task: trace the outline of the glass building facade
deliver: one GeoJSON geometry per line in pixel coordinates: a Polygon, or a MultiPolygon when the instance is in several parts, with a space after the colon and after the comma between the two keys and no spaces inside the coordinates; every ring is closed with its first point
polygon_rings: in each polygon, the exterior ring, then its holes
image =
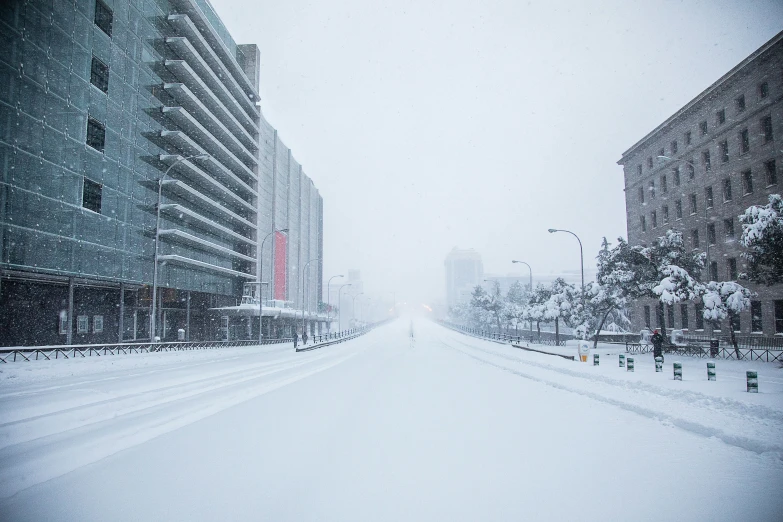
{"type": "MultiPolygon", "coordinates": [[[[258,281],[259,238],[275,229],[288,228],[289,298],[298,304],[299,258],[321,256],[322,201],[258,108],[259,54],[255,45],[236,45],[207,0],[6,0],[0,4],[0,345],[93,343],[148,339],[156,240],[158,231],[158,336],[172,340],[182,328],[189,339],[211,339],[253,335],[252,317],[244,318],[247,324],[231,330],[212,309],[237,304],[245,283],[258,281]]],[[[320,281],[320,266],[307,277],[320,281]]]]}

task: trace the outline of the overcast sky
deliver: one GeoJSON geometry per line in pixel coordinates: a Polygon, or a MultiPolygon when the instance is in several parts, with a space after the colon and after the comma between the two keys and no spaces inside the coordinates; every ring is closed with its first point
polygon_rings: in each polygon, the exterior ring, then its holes
{"type": "Polygon", "coordinates": [[[485,271],[500,274],[519,271],[509,260],[523,259],[532,265],[534,274],[579,269],[578,244],[569,234],[548,234],[550,227],[572,229],[584,242],[586,266],[592,267],[602,237],[626,236],[622,169],[616,163],[623,152],[783,28],[783,4],[780,0],[648,1],[407,1],[210,0],[238,43],[255,43],[260,47],[262,111],[315,183],[324,199],[324,278],[354,268],[361,269],[367,294],[396,290],[399,297],[433,302],[445,293],[444,258],[453,246],[476,249],[483,257],[485,271]]]}

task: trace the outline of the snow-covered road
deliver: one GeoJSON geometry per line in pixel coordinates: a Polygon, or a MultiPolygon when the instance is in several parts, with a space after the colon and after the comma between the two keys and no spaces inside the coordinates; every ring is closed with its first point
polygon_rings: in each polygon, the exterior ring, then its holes
{"type": "Polygon", "coordinates": [[[655,374],[651,356],[637,356],[634,374],[617,368],[616,356],[603,356],[600,367],[520,350],[459,334],[427,321],[400,319],[357,340],[297,355],[290,346],[252,347],[216,351],[151,354],[17,364],[0,367],[0,520],[764,520],[778,520],[783,507],[783,372],[777,365],[719,361],[717,382],[707,382],[703,361],[685,359],[684,382],[672,382],[670,372],[655,374]],[[743,369],[752,367],[760,371],[760,391],[758,395],[744,393],[743,369]]]}

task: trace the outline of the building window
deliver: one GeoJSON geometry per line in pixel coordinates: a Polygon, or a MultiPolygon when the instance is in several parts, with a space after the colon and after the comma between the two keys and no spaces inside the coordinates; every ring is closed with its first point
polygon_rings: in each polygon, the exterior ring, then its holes
{"type": "Polygon", "coordinates": [[[91,83],[104,93],[108,93],[109,75],[109,67],[93,55],[92,59],[91,70],[91,83]]]}
{"type": "Polygon", "coordinates": [[[729,281],[736,281],[738,278],[737,262],[736,258],[729,258],[727,264],[727,273],[729,281]]]}
{"type": "Polygon", "coordinates": [[[736,104],[737,112],[743,112],[746,108],[745,98],[744,94],[742,95],[741,95],[735,100],[736,104]]]}
{"type": "Polygon", "coordinates": [[[692,140],[692,136],[691,131],[686,131],[684,134],[685,145],[690,145],[692,140]]]}
{"type": "Polygon", "coordinates": [[[661,189],[663,194],[666,194],[668,191],[668,185],[667,178],[665,174],[661,174],[661,189]]]}
{"type": "Polygon", "coordinates": [[[671,148],[672,154],[676,154],[678,151],[678,142],[675,140],[674,139],[671,143],[671,148]]]}
{"type": "Polygon", "coordinates": [[[713,192],[713,190],[711,186],[705,188],[705,202],[706,208],[712,208],[714,203],[713,192]]]}
{"type": "Polygon", "coordinates": [[[732,239],[735,237],[734,227],[734,223],[733,218],[724,219],[724,226],[725,236],[727,240],[732,239]]]}
{"type": "Polygon", "coordinates": [[[759,85],[759,95],[762,99],[767,97],[769,93],[768,83],[765,81],[759,85]]]}
{"type": "Polygon", "coordinates": [[[653,167],[653,162],[652,157],[648,157],[647,161],[648,165],[648,169],[652,169],[653,167]]]}
{"type": "Polygon", "coordinates": [[[725,117],[725,109],[720,109],[716,114],[716,118],[719,125],[725,123],[726,118],[725,117]]]}
{"type": "Polygon", "coordinates": [[[97,0],[96,2],[94,22],[104,33],[111,37],[112,33],[113,13],[111,9],[101,0],[97,0]]]}
{"type": "Polygon", "coordinates": [[[93,333],[102,333],[103,331],[103,315],[94,315],[93,318],[93,333]]]}
{"type": "Polygon", "coordinates": [[[775,316],[775,333],[783,333],[783,300],[774,300],[775,316]]]}
{"type": "Polygon", "coordinates": [[[761,125],[763,137],[763,143],[767,143],[773,140],[773,130],[771,116],[765,116],[761,121],[761,125]]]}
{"type": "Polygon", "coordinates": [[[692,238],[692,242],[693,248],[700,248],[700,244],[699,231],[698,229],[692,229],[691,234],[692,238]]]}
{"type": "Polygon", "coordinates": [[[679,167],[676,167],[672,169],[673,178],[675,186],[681,186],[680,171],[679,167]]]}
{"type": "Polygon", "coordinates": [[[691,194],[689,197],[690,203],[690,214],[696,214],[698,209],[697,208],[697,198],[695,194],[691,194]]]}
{"type": "Polygon", "coordinates": [[[732,193],[731,182],[730,178],[725,178],[723,181],[723,198],[724,202],[732,201],[732,193]]]}
{"type": "Polygon", "coordinates": [[[741,332],[741,320],[739,314],[730,314],[729,317],[729,327],[736,333],[741,332]]]}
{"type": "Polygon", "coordinates": [[[637,174],[638,176],[642,176],[642,165],[638,165],[637,168],[637,174]]]}
{"type": "Polygon", "coordinates": [[[708,244],[711,245],[715,245],[716,243],[716,231],[715,224],[710,222],[707,226],[708,244]]]}
{"type": "Polygon", "coordinates": [[[723,141],[719,143],[719,148],[722,162],[725,163],[729,161],[729,151],[728,144],[726,140],[723,141]]]}
{"type": "Polygon", "coordinates": [[[68,319],[68,315],[65,310],[61,310],[59,314],[59,334],[64,335],[68,334],[68,326],[69,328],[68,319]]]}
{"type": "Polygon", "coordinates": [[[745,195],[753,193],[753,187],[752,174],[751,170],[747,170],[742,172],[743,189],[745,195]]]}
{"type": "Polygon", "coordinates": [[[646,219],[644,215],[643,215],[641,216],[640,217],[640,224],[642,232],[646,232],[647,229],[646,224],[646,219]]]}
{"type": "Polygon", "coordinates": [[[680,305],[681,319],[681,328],[686,330],[689,328],[689,324],[688,307],[685,303],[680,305]]]}
{"type": "Polygon", "coordinates": [[[674,308],[672,305],[668,305],[670,306],[667,306],[667,319],[669,328],[673,328],[674,324],[674,308]]]}
{"type": "Polygon", "coordinates": [[[97,213],[101,213],[102,197],[102,185],[83,177],[83,191],[82,206],[87,209],[97,213]]]}
{"type": "Polygon", "coordinates": [[[773,185],[777,184],[776,165],[775,159],[765,162],[765,166],[766,176],[767,185],[773,185]]]}
{"type": "Polygon", "coordinates": [[[739,134],[740,148],[740,152],[744,154],[748,152],[750,148],[749,141],[749,133],[747,128],[741,130],[739,134]]]}
{"type": "Polygon", "coordinates": [[[711,170],[711,162],[710,151],[706,150],[702,152],[702,161],[705,169],[705,173],[709,173],[711,170]]]}
{"type": "Polygon", "coordinates": [[[695,177],[695,167],[691,158],[691,162],[688,163],[688,174],[689,180],[693,180],[695,177]]]}
{"type": "Polygon", "coordinates": [[[754,332],[760,333],[763,331],[762,308],[762,303],[759,301],[751,301],[751,331],[754,332]]]}
{"type": "Polygon", "coordinates": [[[660,148],[658,152],[658,156],[659,158],[663,156],[665,156],[665,150],[664,148],[660,148]]]}
{"type": "MultiPolygon", "coordinates": [[[[644,325],[648,328],[650,328],[650,306],[648,305],[644,305],[644,325]]],[[[777,320],[777,300],[775,303],[775,317],[777,320]]],[[[783,301],[780,301],[781,304],[783,304],[783,301]]],[[[780,307],[783,308],[783,306],[780,307]]]]}
{"type": "Polygon", "coordinates": [[[682,210],[682,204],[681,200],[677,200],[675,203],[675,211],[676,219],[682,219],[683,215],[682,210]]]}
{"type": "Polygon", "coordinates": [[[704,330],[703,303],[695,303],[695,324],[697,330],[704,330]]]}
{"type": "Polygon", "coordinates": [[[655,199],[655,181],[656,180],[652,179],[650,181],[650,199],[655,199]]]}
{"type": "Polygon", "coordinates": [[[92,118],[88,118],[86,141],[87,145],[101,152],[104,152],[105,140],[105,127],[103,124],[92,118]]]}
{"type": "Polygon", "coordinates": [[[669,221],[669,209],[666,205],[662,207],[662,211],[663,223],[668,225],[669,221]]]}
{"type": "Polygon", "coordinates": [[[644,187],[640,185],[639,190],[639,197],[640,203],[644,204],[645,200],[644,187]]]}
{"type": "Polygon", "coordinates": [[[703,136],[707,135],[708,131],[707,123],[708,122],[704,121],[700,123],[700,132],[702,136],[703,136]]]}
{"type": "Polygon", "coordinates": [[[652,227],[653,229],[657,228],[658,225],[657,220],[657,213],[656,211],[652,211],[651,214],[651,219],[652,227]]]}
{"type": "Polygon", "coordinates": [[[83,334],[88,332],[89,319],[87,315],[81,315],[77,317],[77,333],[83,334]]]}
{"type": "Polygon", "coordinates": [[[710,262],[710,276],[711,280],[716,281],[718,280],[718,268],[717,261],[714,261],[710,262]]]}

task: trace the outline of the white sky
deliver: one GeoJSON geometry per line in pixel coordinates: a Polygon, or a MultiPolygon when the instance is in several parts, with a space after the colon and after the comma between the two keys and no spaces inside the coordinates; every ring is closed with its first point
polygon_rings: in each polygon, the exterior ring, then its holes
{"type": "Polygon", "coordinates": [[[355,268],[361,269],[367,295],[396,290],[398,298],[430,302],[444,297],[444,258],[452,247],[474,248],[482,254],[485,271],[500,274],[519,271],[510,259],[525,259],[533,268],[533,274],[579,269],[578,244],[569,234],[548,234],[548,227],[573,230],[585,244],[585,266],[592,266],[602,237],[626,236],[622,169],[616,163],[623,152],[783,28],[783,3],[779,0],[633,1],[395,1],[339,0],[327,3],[302,0],[210,0],[238,43],[256,43],[260,48],[262,110],[324,197],[324,278],[355,268]]]}

